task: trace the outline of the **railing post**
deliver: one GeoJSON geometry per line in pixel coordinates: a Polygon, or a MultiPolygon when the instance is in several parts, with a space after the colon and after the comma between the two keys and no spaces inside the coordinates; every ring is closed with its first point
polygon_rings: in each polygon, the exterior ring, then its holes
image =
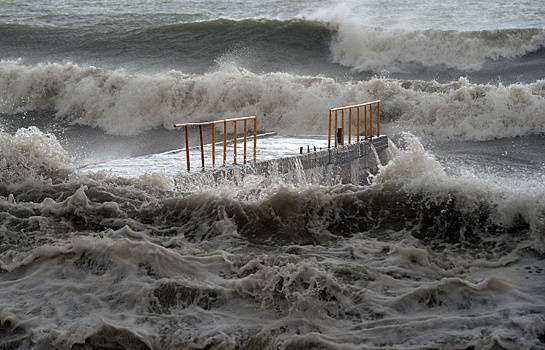
{"type": "Polygon", "coordinates": [[[243,163],[246,164],[247,154],[247,119],[244,119],[243,122],[243,163]]]}
{"type": "Polygon", "coordinates": [[[366,104],[364,107],[364,126],[365,140],[369,139],[368,138],[368,129],[367,112],[368,107],[366,104]]]}
{"type": "Polygon", "coordinates": [[[223,125],[223,134],[224,132],[223,139],[223,163],[224,167],[226,165],[227,155],[227,131],[228,133],[227,126],[227,120],[224,120],[223,125]]]}
{"type": "Polygon", "coordinates": [[[335,148],[338,146],[338,127],[338,112],[339,111],[335,110],[335,118],[334,127],[336,135],[335,136],[335,144],[334,142],[335,148]]]}
{"type": "Polygon", "coordinates": [[[377,136],[380,136],[380,125],[381,111],[380,113],[381,102],[378,102],[377,105],[377,136]]]}
{"type": "Polygon", "coordinates": [[[328,148],[331,148],[331,136],[332,118],[332,114],[331,110],[329,110],[328,117],[328,148]]]}
{"type": "Polygon", "coordinates": [[[233,120],[233,147],[234,153],[233,160],[233,164],[237,165],[237,120],[233,120]]]}
{"type": "Polygon", "coordinates": [[[227,166],[228,146],[228,134],[229,122],[233,123],[232,138],[233,136],[233,164],[238,165],[238,154],[237,150],[238,146],[238,122],[243,121],[243,160],[244,164],[248,163],[248,145],[249,121],[253,122],[253,161],[257,162],[257,116],[244,116],[242,117],[226,118],[226,119],[209,122],[196,123],[194,122],[178,124],[174,124],[174,128],[183,128],[185,141],[185,148],[187,171],[191,170],[190,148],[189,131],[190,127],[198,126],[199,130],[199,142],[201,161],[201,165],[204,171],[206,164],[204,134],[204,127],[210,125],[211,129],[211,133],[210,137],[211,143],[211,159],[212,167],[215,167],[216,161],[216,145],[217,135],[216,124],[223,123],[223,165],[227,166]]]}
{"type": "Polygon", "coordinates": [[[341,112],[341,145],[344,145],[344,134],[345,120],[345,116],[344,109],[342,109],[341,112]]]}
{"type": "Polygon", "coordinates": [[[186,157],[186,162],[188,173],[190,170],[190,157],[189,142],[188,127],[187,124],[184,128],[185,134],[185,139],[186,157]]]}
{"type": "Polygon", "coordinates": [[[211,127],[211,141],[212,159],[212,167],[215,167],[215,138],[216,134],[215,129],[215,122],[212,122],[211,127]]]}
{"type": "Polygon", "coordinates": [[[204,171],[205,167],[204,148],[203,136],[202,125],[199,125],[199,134],[200,144],[201,162],[202,168],[204,171]]]}
{"type": "Polygon", "coordinates": [[[373,133],[373,105],[371,104],[369,105],[370,115],[370,136],[372,139],[373,133]]]}
{"type": "Polygon", "coordinates": [[[352,126],[352,108],[349,108],[349,117],[348,134],[348,144],[351,144],[351,140],[352,126]]]}
{"type": "Polygon", "coordinates": [[[256,161],[257,143],[257,119],[254,115],[253,122],[253,159],[254,163],[256,161]]]}
{"type": "Polygon", "coordinates": [[[352,144],[353,137],[352,136],[355,123],[355,135],[354,142],[358,143],[371,138],[380,136],[381,120],[381,99],[369,102],[339,107],[330,108],[328,112],[328,148],[332,147],[331,137],[334,137],[334,146],[343,145],[347,142],[347,144],[352,144]],[[348,112],[348,130],[346,130],[345,112],[348,112]],[[364,129],[361,131],[362,118],[363,120],[364,129]],[[334,126],[332,126],[332,120],[334,117],[334,126]],[[356,116],[354,116],[354,109],[356,109],[356,116]],[[339,120],[340,113],[340,122],[339,120]]]}
{"type": "Polygon", "coordinates": [[[357,117],[356,127],[357,141],[359,144],[360,140],[360,108],[358,105],[357,110],[357,117]]]}

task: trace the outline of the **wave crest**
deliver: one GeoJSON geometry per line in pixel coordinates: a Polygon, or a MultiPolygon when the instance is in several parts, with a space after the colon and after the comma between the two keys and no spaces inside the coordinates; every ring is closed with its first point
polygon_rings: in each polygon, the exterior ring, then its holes
{"type": "Polygon", "coordinates": [[[52,52],[69,52],[71,57],[95,57],[99,52],[101,57],[109,57],[114,62],[123,56],[130,61],[142,59],[148,67],[149,62],[166,62],[170,66],[176,65],[176,61],[191,65],[202,65],[234,50],[249,50],[254,59],[274,67],[283,62],[292,66],[305,62],[325,62],[332,58],[334,62],[361,71],[377,72],[383,70],[398,72],[423,68],[456,69],[464,71],[480,70],[486,62],[522,57],[543,49],[545,45],[545,31],[541,28],[506,29],[474,31],[434,30],[406,30],[391,28],[371,27],[342,17],[314,20],[305,18],[286,20],[256,19],[233,20],[229,19],[218,19],[209,21],[182,23],[139,28],[78,28],[37,27],[25,25],[0,24],[0,33],[4,38],[2,45],[8,53],[21,54],[21,44],[33,38],[28,48],[48,55],[52,52]]]}
{"type": "Polygon", "coordinates": [[[50,179],[55,180],[64,179],[74,171],[74,168],[67,153],[59,143],[56,137],[52,134],[43,133],[35,127],[19,129],[13,136],[0,131],[0,148],[2,152],[2,156],[0,159],[0,176],[2,180],[2,185],[14,184],[29,181],[40,178],[50,179]]]}
{"type": "Polygon", "coordinates": [[[374,28],[347,23],[338,25],[338,30],[331,44],[331,49],[334,61],[360,71],[373,71],[388,70],[392,72],[402,72],[408,69],[413,65],[424,67],[444,66],[461,70],[480,70],[486,62],[521,57],[545,47],[545,31],[541,29],[516,29],[467,32],[430,30],[414,31],[409,31],[398,29],[374,28]]]}
{"type": "Polygon", "coordinates": [[[16,61],[0,61],[0,112],[10,114],[24,111],[48,109],[55,111],[57,119],[98,128],[115,135],[133,135],[158,127],[170,128],[173,123],[188,121],[198,121],[244,114],[254,114],[261,117],[261,126],[265,129],[289,133],[325,133],[325,111],[333,106],[344,105],[379,98],[383,100],[383,120],[391,126],[443,139],[485,140],[545,133],[545,79],[529,84],[474,84],[463,78],[449,83],[374,78],[367,81],[353,81],[343,82],[320,76],[308,76],[285,73],[257,74],[226,63],[217,70],[201,75],[193,75],[175,71],[153,74],[132,74],[122,70],[113,71],[91,67],[82,67],[75,64],[41,64],[29,66],[16,61]]]}

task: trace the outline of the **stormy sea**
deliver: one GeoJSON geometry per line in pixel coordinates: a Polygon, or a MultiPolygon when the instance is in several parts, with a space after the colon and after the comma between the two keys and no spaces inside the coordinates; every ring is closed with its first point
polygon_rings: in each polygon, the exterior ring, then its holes
{"type": "Polygon", "coordinates": [[[541,0],[425,0],[343,1],[309,0],[157,0],[1,0],[0,5],[0,349],[351,349],[545,349],[545,3],[541,0]],[[303,173],[298,176],[271,175],[224,182],[205,177],[186,182],[182,157],[165,172],[150,162],[125,175],[95,164],[135,164],[138,158],[182,148],[182,133],[172,125],[242,115],[258,115],[260,131],[286,135],[326,135],[328,108],[381,99],[382,133],[390,137],[388,156],[367,184],[317,181],[303,173]]]}

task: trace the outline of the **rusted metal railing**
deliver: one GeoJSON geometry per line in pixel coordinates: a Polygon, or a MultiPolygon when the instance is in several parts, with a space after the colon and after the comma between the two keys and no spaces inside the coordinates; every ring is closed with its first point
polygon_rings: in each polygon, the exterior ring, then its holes
{"type": "Polygon", "coordinates": [[[187,171],[191,170],[189,135],[189,128],[194,127],[199,127],[199,134],[201,162],[202,169],[205,169],[205,162],[203,128],[210,127],[211,145],[211,159],[212,167],[215,167],[216,161],[216,125],[223,125],[223,165],[227,165],[227,146],[228,142],[233,142],[233,164],[237,165],[237,152],[238,136],[237,123],[242,122],[243,159],[243,163],[247,163],[247,154],[248,124],[253,123],[252,127],[253,137],[253,161],[256,162],[257,150],[257,120],[256,116],[244,116],[207,122],[174,124],[174,128],[183,128],[185,133],[185,148],[187,171]],[[232,125],[232,136],[230,141],[228,137],[228,126],[230,122],[232,125]]]}
{"type": "Polygon", "coordinates": [[[380,135],[380,112],[381,100],[376,100],[370,102],[354,105],[333,108],[329,110],[328,121],[328,148],[331,148],[332,131],[335,132],[334,141],[334,147],[345,144],[345,116],[348,115],[348,131],[347,140],[348,144],[352,144],[353,127],[355,123],[356,133],[356,142],[360,142],[360,137],[363,136],[366,140],[371,137],[380,135]],[[361,120],[363,119],[364,132],[360,134],[361,120]],[[332,123],[334,120],[334,129],[332,130],[332,123]],[[340,127],[338,126],[340,116],[340,127]]]}

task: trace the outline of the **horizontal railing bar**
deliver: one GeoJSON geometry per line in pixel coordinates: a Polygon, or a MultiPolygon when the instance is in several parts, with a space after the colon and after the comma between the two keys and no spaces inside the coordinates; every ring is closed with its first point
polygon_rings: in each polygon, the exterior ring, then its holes
{"type": "Polygon", "coordinates": [[[346,106],[333,108],[328,110],[332,111],[335,111],[344,110],[354,108],[366,106],[379,103],[382,101],[380,100],[377,100],[373,101],[360,104],[346,106]]]}
{"type": "MultiPolygon", "coordinates": [[[[179,152],[185,151],[185,148],[181,148],[179,149],[171,150],[161,153],[159,153],[159,155],[163,155],[181,153],[179,152]]],[[[258,134],[256,138],[259,139],[267,137],[275,136],[278,134],[275,132],[268,132],[266,133],[258,134]]],[[[223,143],[223,141],[214,142],[216,146],[221,146],[223,143]]],[[[193,146],[188,149],[192,150],[198,149],[201,147],[197,146],[193,146]]],[[[233,139],[229,139],[227,142],[228,146],[229,145],[233,143],[233,139]]],[[[253,135],[249,135],[248,134],[247,139],[251,140],[254,138],[253,135]]],[[[204,145],[206,146],[204,147],[210,147],[212,143],[208,143],[204,145]]],[[[238,137],[237,140],[243,140],[243,137],[238,137]]]]}
{"type": "Polygon", "coordinates": [[[178,128],[188,126],[197,126],[201,125],[202,126],[207,125],[218,124],[226,122],[229,122],[238,121],[256,119],[256,116],[245,116],[243,117],[237,117],[205,122],[193,122],[177,124],[172,125],[176,128],[178,128]]]}
{"type": "Polygon", "coordinates": [[[172,125],[176,128],[179,128],[187,126],[198,126],[211,125],[215,123],[213,122],[189,122],[191,123],[176,124],[172,125]]]}
{"type": "Polygon", "coordinates": [[[242,117],[237,117],[226,119],[221,120],[213,121],[213,123],[219,123],[225,121],[229,122],[234,121],[240,121],[245,120],[256,119],[256,116],[246,116],[242,117]]]}

